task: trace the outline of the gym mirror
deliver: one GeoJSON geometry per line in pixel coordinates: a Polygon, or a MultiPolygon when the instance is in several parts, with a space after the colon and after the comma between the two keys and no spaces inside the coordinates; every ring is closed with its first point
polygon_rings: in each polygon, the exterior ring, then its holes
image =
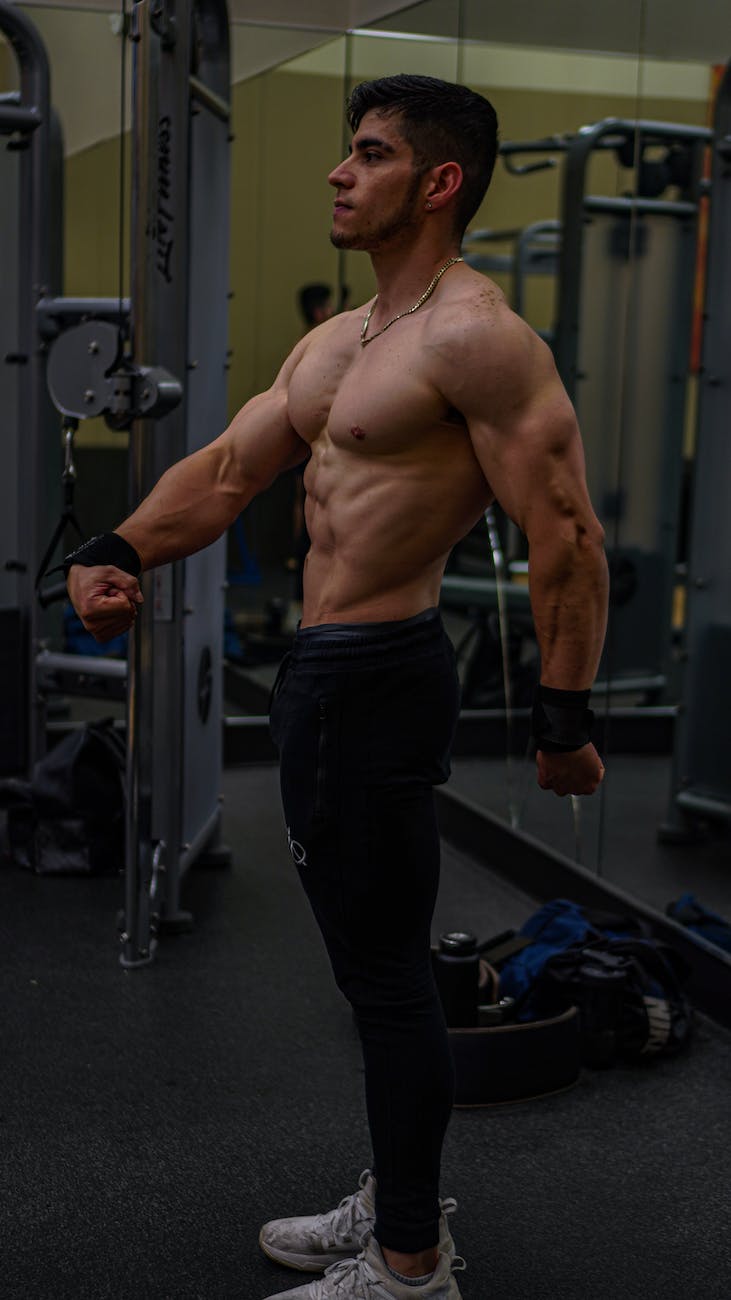
{"type": "Polygon", "coordinates": [[[729,18],[716,3],[699,3],[691,17],[684,6],[645,0],[636,117],[642,122],[664,124],[663,132],[648,129],[636,144],[636,199],[625,310],[628,321],[623,365],[621,434],[614,449],[616,489],[605,523],[615,564],[615,596],[610,634],[609,699],[619,707],[609,735],[610,755],[604,799],[600,865],[606,878],[729,947],[702,910],[729,915],[728,862],[731,773],[715,720],[728,713],[726,686],[728,604],[726,506],[728,471],[723,460],[724,427],[728,428],[728,397],[719,401],[709,358],[723,348],[722,251],[728,240],[728,196],[717,142],[729,132],[729,79],[722,85],[731,50],[729,18]],[[626,679],[639,667],[658,687],[627,690],[626,679]]]}
{"type": "Polygon", "coordinates": [[[409,40],[442,57],[445,77],[456,61],[458,77],[494,99],[501,121],[503,154],[485,203],[469,229],[465,250],[471,262],[498,282],[514,306],[549,341],[581,422],[592,501],[606,531],[611,577],[610,624],[593,700],[609,774],[600,795],[584,800],[558,800],[536,788],[533,759],[525,756],[526,709],[536,670],[535,644],[525,595],[525,544],[497,510],[492,530],[480,524],[449,562],[441,605],[460,655],[465,711],[489,710],[494,719],[479,757],[458,750],[452,780],[456,790],[662,911],[691,887],[692,872],[703,869],[703,903],[723,911],[728,835],[723,815],[703,826],[703,808],[691,824],[677,812],[675,795],[684,778],[672,756],[675,716],[687,693],[686,579],[692,526],[705,219],[699,179],[709,164],[705,152],[713,91],[730,50],[717,5],[701,4],[691,32],[683,7],[638,0],[604,10],[570,3],[499,5],[466,0],[460,5],[434,2],[412,6],[352,39],[369,56],[365,76],[393,60],[402,65],[409,40]],[[501,722],[507,692],[511,709],[506,738],[501,722]],[[505,576],[501,601],[494,580],[505,576]],[[624,124],[645,122],[642,134],[624,124]]]}
{"type": "MultiPolygon", "coordinates": [[[[612,578],[610,626],[594,699],[609,774],[600,795],[588,800],[559,800],[538,790],[527,744],[527,709],[537,668],[522,537],[498,509],[455,550],[441,594],[444,617],[459,653],[466,727],[479,713],[491,719],[475,756],[473,743],[457,750],[454,789],[661,910],[691,888],[716,911],[726,904],[727,821],[688,817],[677,804],[685,752],[673,754],[676,709],[697,701],[693,735],[713,728],[713,709],[685,667],[689,620],[698,602],[687,582],[697,492],[696,450],[703,420],[700,335],[708,202],[702,196],[713,95],[731,50],[718,5],[700,0],[690,21],[679,0],[623,0],[609,10],[563,0],[505,6],[494,0],[425,0],[346,35],[233,21],[233,143],[229,413],[269,384],[299,336],[325,315],[365,300],[374,289],[367,257],[334,251],[328,240],[331,195],[326,176],[347,145],[343,108],[348,88],[358,80],[397,71],[425,72],[469,84],[495,101],[503,149],[488,196],[469,228],[463,251],[473,266],[496,280],[512,304],[550,344],[582,424],[591,497],[606,531],[612,578]]],[[[120,18],[106,11],[26,6],[49,50],[55,104],[63,132],[63,196],[55,218],[65,229],[64,292],[112,296],[128,292],[129,262],[120,196],[130,174],[122,85],[120,18]]],[[[237,522],[229,535],[226,670],[227,710],[264,713],[276,667],[296,621],[303,548],[301,477],[284,477],[237,522]]],[[[88,534],[109,527],[127,508],[127,437],[91,420],[76,435],[76,510],[88,534]]],[[[0,45],[0,92],[15,87],[14,61],[0,45]]],[[[726,793],[711,782],[712,800],[724,812],[726,793]]]]}

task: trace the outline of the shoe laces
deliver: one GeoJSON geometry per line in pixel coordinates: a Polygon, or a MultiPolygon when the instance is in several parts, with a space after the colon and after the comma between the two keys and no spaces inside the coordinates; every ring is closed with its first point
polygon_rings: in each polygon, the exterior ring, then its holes
{"type": "Polygon", "coordinates": [[[343,1198],[334,1212],[319,1217],[316,1226],[322,1237],[324,1245],[335,1246],[344,1236],[354,1237],[357,1225],[371,1217],[368,1211],[363,1205],[360,1193],[365,1187],[371,1170],[364,1170],[359,1180],[359,1190],[343,1198]]]}
{"type": "Polygon", "coordinates": [[[348,1280],[356,1280],[366,1286],[369,1292],[372,1286],[376,1285],[379,1279],[365,1260],[365,1253],[361,1252],[357,1257],[337,1262],[326,1269],[324,1275],[335,1282],[333,1294],[335,1298],[348,1280]]]}

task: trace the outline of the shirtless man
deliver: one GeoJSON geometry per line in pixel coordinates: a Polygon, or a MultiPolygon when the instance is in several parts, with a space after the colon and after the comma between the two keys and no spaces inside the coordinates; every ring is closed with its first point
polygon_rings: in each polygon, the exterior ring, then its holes
{"type": "Polygon", "coordinates": [[[249,400],[220,438],[167,471],[151,494],[116,531],[88,544],[67,561],[69,594],[86,627],[102,641],[131,626],[140,595],[136,574],[211,544],[276,476],[311,454],[305,473],[307,527],[312,543],[305,567],[303,620],[275,687],[270,724],[280,752],[282,791],[289,846],[323,935],[339,986],[353,1006],[362,1041],[374,1164],[357,1191],[329,1215],[273,1221],[262,1229],[260,1244],[272,1259],[326,1275],[268,1300],[456,1299],[458,1262],[438,1194],[441,1147],[452,1103],[452,1062],[430,963],[430,924],[438,884],[439,854],[432,786],[446,780],[459,696],[453,653],[437,614],[441,579],[450,550],[495,497],[528,538],[531,600],[542,665],[534,715],[539,785],[560,795],[593,793],[604,772],[591,740],[587,702],[604,640],[607,592],[603,536],[588,499],[579,431],[547,346],[510,310],[498,288],[459,260],[461,237],[487,189],[496,155],[497,123],[491,104],[469,90],[427,78],[399,76],[357,86],[347,107],[353,138],[348,155],[328,177],[335,190],[332,242],[370,253],[379,291],[370,306],[329,319],[298,342],[269,391],[249,400]]]}

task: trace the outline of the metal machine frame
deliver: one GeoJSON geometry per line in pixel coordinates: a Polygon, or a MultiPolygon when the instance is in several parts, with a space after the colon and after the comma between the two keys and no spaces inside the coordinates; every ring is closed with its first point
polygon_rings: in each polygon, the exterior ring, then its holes
{"type": "Polygon", "coordinates": [[[0,28],[12,40],[21,68],[21,96],[0,99],[0,129],[22,148],[17,257],[18,344],[5,359],[4,380],[13,366],[6,407],[10,412],[10,441],[17,450],[20,539],[12,565],[17,577],[21,620],[26,623],[23,696],[27,699],[24,754],[17,753],[16,770],[29,769],[45,749],[47,695],[77,685],[82,692],[115,695],[127,683],[128,785],[125,906],[122,916],[122,965],[135,968],[153,959],[158,930],[189,928],[192,918],[181,906],[181,880],[192,862],[230,860],[220,842],[222,746],[222,654],[225,578],[225,539],[179,564],[166,566],[143,578],[146,601],[130,642],[129,662],[85,660],[44,650],[39,637],[40,610],[33,589],[50,512],[39,487],[48,454],[48,410],[58,449],[57,485],[60,489],[60,440],[46,385],[63,419],[69,448],[77,421],[102,414],[114,428],[130,428],[130,504],[133,509],[169,466],[220,434],[227,421],[228,246],[230,147],[230,53],[227,0],[134,0],[128,33],[134,52],[133,88],[132,300],[69,299],[59,296],[60,275],[50,275],[50,80],[46,52],[34,25],[4,0],[0,0],[0,28]]]}
{"type": "MultiPolygon", "coordinates": [[[[137,366],[150,361],[182,379],[184,400],[161,421],[138,417],[132,425],[131,496],[134,502],[146,495],[167,467],[211,439],[226,423],[230,105],[229,31],[226,0],[137,0],[133,9],[134,73],[134,119],[132,359],[137,366]]],[[[132,638],[128,700],[129,771],[126,894],[122,963],[137,966],[152,958],[158,923],[177,929],[189,926],[190,916],[180,908],[180,882],[187,867],[216,840],[220,827],[222,673],[212,670],[222,663],[225,568],[224,539],[180,564],[156,570],[142,582],[146,598],[132,638]]]]}
{"type": "Polygon", "coordinates": [[[2,709],[4,749],[1,766],[7,775],[30,769],[45,745],[45,709],[35,681],[35,658],[41,642],[52,626],[53,616],[44,614],[36,600],[34,585],[43,550],[48,518],[60,510],[61,446],[59,424],[46,388],[46,351],[35,308],[40,297],[60,293],[63,273],[63,143],[60,125],[51,108],[49,64],[45,48],[35,26],[17,7],[0,0],[0,29],[13,47],[20,74],[20,92],[0,96],[0,135],[6,139],[2,151],[3,202],[0,229],[5,254],[0,327],[0,405],[2,409],[5,501],[0,536],[2,547],[0,586],[3,626],[3,672],[2,709]]]}
{"type": "Polygon", "coordinates": [[[695,830],[698,822],[731,820],[731,765],[726,727],[731,716],[731,567],[731,514],[728,495],[731,482],[731,359],[729,343],[731,317],[731,61],[718,90],[714,126],[701,377],[698,406],[697,439],[693,484],[682,707],[676,725],[673,783],[669,821],[660,831],[661,838],[668,840],[695,830]]]}

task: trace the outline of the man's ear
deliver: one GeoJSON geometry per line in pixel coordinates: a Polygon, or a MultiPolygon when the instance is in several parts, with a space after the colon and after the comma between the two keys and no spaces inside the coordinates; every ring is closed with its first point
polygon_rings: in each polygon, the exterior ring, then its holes
{"type": "Polygon", "coordinates": [[[463,179],[463,172],[461,166],[456,162],[450,161],[436,167],[431,170],[425,197],[426,206],[434,212],[441,209],[452,200],[462,185],[463,179]]]}

